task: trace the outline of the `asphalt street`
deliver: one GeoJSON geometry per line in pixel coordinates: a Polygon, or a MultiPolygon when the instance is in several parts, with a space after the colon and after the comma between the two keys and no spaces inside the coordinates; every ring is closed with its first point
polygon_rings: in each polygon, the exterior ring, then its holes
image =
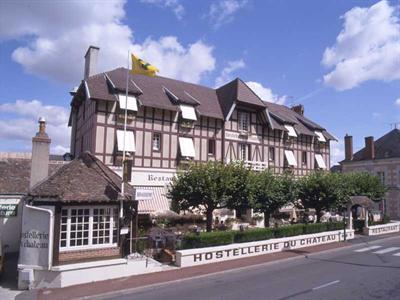
{"type": "Polygon", "coordinates": [[[156,299],[168,300],[187,299],[193,300],[202,299],[234,300],[269,299],[305,299],[309,300],[316,299],[400,299],[400,237],[393,239],[375,242],[371,244],[363,243],[351,248],[345,248],[326,253],[317,254],[292,260],[288,260],[277,263],[248,267],[227,272],[145,287],[139,288],[129,291],[122,291],[96,298],[101,299],[151,300],[156,299]]]}

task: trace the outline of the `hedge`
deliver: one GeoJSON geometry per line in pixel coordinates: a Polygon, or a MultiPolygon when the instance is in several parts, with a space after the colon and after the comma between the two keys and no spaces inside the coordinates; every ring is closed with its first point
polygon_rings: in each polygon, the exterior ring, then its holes
{"type": "Polygon", "coordinates": [[[242,231],[226,231],[206,232],[198,234],[189,234],[183,237],[180,249],[187,249],[226,245],[233,243],[240,243],[264,240],[267,240],[273,238],[278,238],[295,236],[305,234],[317,233],[327,231],[341,230],[344,229],[344,222],[333,222],[331,223],[299,224],[290,225],[274,228],[259,228],[242,231]]]}

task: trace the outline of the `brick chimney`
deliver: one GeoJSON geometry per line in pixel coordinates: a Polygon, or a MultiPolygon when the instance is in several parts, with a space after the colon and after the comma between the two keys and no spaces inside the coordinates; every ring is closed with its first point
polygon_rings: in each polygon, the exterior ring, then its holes
{"type": "Polygon", "coordinates": [[[291,110],[292,110],[297,113],[301,115],[304,115],[304,106],[300,104],[292,107],[291,106],[291,110]]]}
{"type": "Polygon", "coordinates": [[[353,137],[347,134],[346,135],[344,138],[345,148],[345,160],[347,161],[351,161],[353,158],[353,137]]]}
{"type": "Polygon", "coordinates": [[[51,141],[46,132],[46,124],[45,119],[41,117],[39,120],[39,132],[37,132],[35,137],[32,138],[32,156],[31,169],[30,184],[30,188],[47,177],[48,175],[49,157],[50,145],[51,141]]]}
{"type": "Polygon", "coordinates": [[[365,138],[365,150],[364,155],[365,153],[365,159],[369,159],[371,160],[375,159],[375,150],[374,137],[372,136],[365,138]]]}
{"type": "Polygon", "coordinates": [[[84,79],[86,80],[89,77],[96,74],[97,70],[96,71],[97,66],[97,62],[98,54],[100,47],[90,46],[87,51],[84,57],[85,59],[84,79]]]}

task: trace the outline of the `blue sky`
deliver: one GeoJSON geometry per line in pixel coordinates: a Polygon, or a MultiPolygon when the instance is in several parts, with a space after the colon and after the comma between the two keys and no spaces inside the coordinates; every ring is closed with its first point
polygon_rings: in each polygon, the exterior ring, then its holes
{"type": "Polygon", "coordinates": [[[83,78],[83,55],[90,44],[100,46],[99,72],[125,65],[128,49],[158,66],[162,75],[215,87],[237,77],[243,78],[264,100],[290,105],[300,103],[305,104],[305,115],[324,126],[341,141],[333,146],[333,161],[343,159],[342,137],[347,133],[354,135],[356,149],[363,146],[365,136],[371,135],[379,137],[391,129],[390,123],[400,122],[400,40],[399,1],[309,0],[305,1],[239,0],[192,1],[186,0],[94,1],[14,1],[2,0],[0,7],[0,151],[30,151],[30,140],[36,129],[36,119],[43,114],[48,120],[49,132],[53,139],[53,152],[61,153],[69,148],[69,131],[66,126],[70,97],[68,92],[83,78]]]}

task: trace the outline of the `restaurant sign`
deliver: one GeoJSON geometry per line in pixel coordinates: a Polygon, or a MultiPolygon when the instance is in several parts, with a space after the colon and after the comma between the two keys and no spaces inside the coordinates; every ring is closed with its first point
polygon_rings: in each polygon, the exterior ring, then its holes
{"type": "MultiPolygon", "coordinates": [[[[176,264],[180,267],[192,266],[217,262],[241,258],[254,256],[278,252],[313,246],[330,243],[342,241],[344,240],[344,233],[343,230],[333,231],[283,238],[252,242],[244,243],[238,243],[222,246],[176,251],[176,264]]],[[[346,230],[346,239],[354,239],[354,230],[346,230]]]]}

